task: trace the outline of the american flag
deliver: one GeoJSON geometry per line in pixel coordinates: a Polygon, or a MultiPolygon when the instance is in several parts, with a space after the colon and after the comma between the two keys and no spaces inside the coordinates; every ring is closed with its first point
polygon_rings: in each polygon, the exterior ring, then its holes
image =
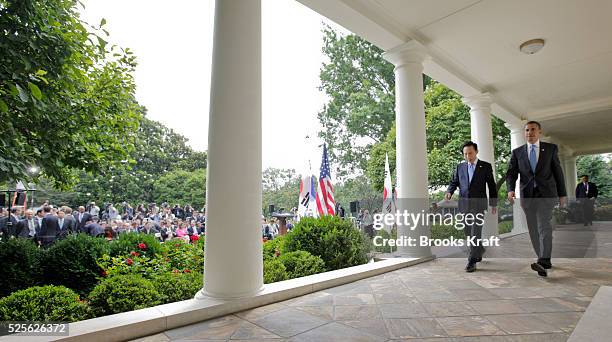
{"type": "Polygon", "coordinates": [[[335,215],[335,207],[334,192],[331,180],[331,176],[326,145],[324,143],[323,149],[323,153],[317,192],[316,203],[318,212],[320,216],[327,215],[335,215]]]}

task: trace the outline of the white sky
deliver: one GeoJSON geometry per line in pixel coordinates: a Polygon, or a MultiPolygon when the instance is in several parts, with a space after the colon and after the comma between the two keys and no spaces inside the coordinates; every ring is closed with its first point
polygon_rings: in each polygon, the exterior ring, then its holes
{"type": "MultiPolygon", "coordinates": [[[[81,11],[83,20],[97,26],[104,17],[108,23],[104,26],[110,33],[110,42],[133,50],[138,62],[135,77],[137,88],[136,95],[140,104],[148,108],[148,118],[161,122],[188,138],[191,146],[197,150],[207,150],[207,142],[214,1],[209,0],[84,0],[85,9],[81,11]]],[[[337,29],[348,32],[332,22],[293,0],[262,0],[263,118],[263,167],[293,168],[300,172],[306,172],[309,158],[312,162],[312,170],[318,173],[322,150],[316,146],[322,142],[315,136],[320,126],[316,116],[326,101],[325,95],[317,89],[320,84],[319,71],[323,61],[321,30],[324,22],[337,29]],[[311,137],[307,144],[306,135],[311,137]]]]}

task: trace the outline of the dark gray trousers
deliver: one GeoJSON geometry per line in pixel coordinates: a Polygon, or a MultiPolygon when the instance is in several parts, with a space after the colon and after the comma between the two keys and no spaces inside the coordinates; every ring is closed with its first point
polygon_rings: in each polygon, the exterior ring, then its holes
{"type": "Polygon", "coordinates": [[[546,259],[550,260],[552,251],[552,224],[551,226],[552,212],[553,208],[556,202],[556,198],[521,198],[521,205],[526,216],[527,223],[531,241],[538,259],[546,259]]]}

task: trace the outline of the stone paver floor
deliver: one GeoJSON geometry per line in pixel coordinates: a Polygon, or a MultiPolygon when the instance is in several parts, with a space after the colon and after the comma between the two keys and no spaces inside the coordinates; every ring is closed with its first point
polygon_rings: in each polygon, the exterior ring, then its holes
{"type": "Polygon", "coordinates": [[[289,341],[383,341],[393,340],[436,341],[566,341],[600,285],[612,285],[612,258],[593,258],[553,259],[554,267],[547,278],[540,278],[530,268],[531,258],[500,258],[486,259],[480,264],[477,272],[469,274],[464,272],[465,260],[457,258],[444,258],[402,269],[282,302],[168,331],[138,341],[200,340],[289,341]]]}

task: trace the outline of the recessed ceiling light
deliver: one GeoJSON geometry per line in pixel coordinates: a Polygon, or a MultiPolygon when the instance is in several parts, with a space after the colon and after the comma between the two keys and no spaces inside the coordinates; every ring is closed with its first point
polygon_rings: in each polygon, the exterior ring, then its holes
{"type": "Polygon", "coordinates": [[[545,41],[542,39],[533,39],[525,42],[520,45],[520,51],[524,53],[529,55],[534,54],[541,50],[545,44],[545,41]]]}

